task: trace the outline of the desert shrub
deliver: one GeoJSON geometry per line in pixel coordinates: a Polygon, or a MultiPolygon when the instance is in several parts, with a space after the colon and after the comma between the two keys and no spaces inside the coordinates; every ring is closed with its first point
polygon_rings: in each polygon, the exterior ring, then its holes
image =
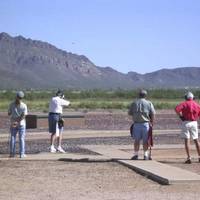
{"type": "Polygon", "coordinates": [[[154,103],[155,110],[156,109],[174,109],[177,104],[175,103],[161,102],[158,102],[154,103]]]}
{"type": "MultiPolygon", "coordinates": [[[[138,89],[132,90],[124,90],[120,89],[114,90],[103,90],[97,89],[95,90],[66,90],[64,91],[66,98],[70,100],[72,104],[70,107],[75,109],[79,109],[79,108],[83,109],[87,108],[88,109],[99,109],[97,108],[104,109],[128,109],[130,102],[136,98],[138,94],[138,89]]],[[[183,89],[176,90],[174,89],[148,89],[148,97],[154,104],[156,109],[170,109],[175,107],[179,102],[183,100],[184,94],[187,91],[183,89]]],[[[42,111],[48,112],[48,106],[50,98],[54,95],[56,90],[26,90],[25,93],[25,97],[24,101],[28,104],[29,110],[42,111]]],[[[4,90],[0,92],[0,111],[6,111],[9,103],[15,98],[16,91],[10,90],[4,90]]],[[[196,89],[192,91],[198,100],[200,97],[200,90],[196,89]]]]}

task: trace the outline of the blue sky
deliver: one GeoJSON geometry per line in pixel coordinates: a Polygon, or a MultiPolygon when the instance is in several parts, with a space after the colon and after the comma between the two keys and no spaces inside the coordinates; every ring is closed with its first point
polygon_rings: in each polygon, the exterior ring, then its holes
{"type": "Polygon", "coordinates": [[[40,40],[48,42],[66,51],[85,55],[95,64],[102,67],[109,66],[121,72],[126,73],[129,71],[134,71],[140,73],[146,73],[158,70],[164,68],[170,68],[194,66],[200,67],[200,1],[198,0],[0,0],[0,32],[6,32],[13,36],[21,35],[27,38],[40,40]]]}

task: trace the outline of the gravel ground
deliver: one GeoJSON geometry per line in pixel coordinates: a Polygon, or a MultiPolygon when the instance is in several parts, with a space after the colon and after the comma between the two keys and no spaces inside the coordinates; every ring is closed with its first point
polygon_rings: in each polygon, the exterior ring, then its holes
{"type": "MultiPolygon", "coordinates": [[[[120,137],[104,137],[98,138],[100,137],[89,138],[85,138],[67,139],[63,139],[63,147],[67,152],[72,153],[90,154],[94,154],[95,156],[95,153],[85,149],[78,147],[81,145],[128,145],[133,144],[133,140],[128,136],[124,136],[120,137]]],[[[27,153],[31,153],[48,152],[49,150],[49,140],[40,139],[38,140],[27,141],[26,144],[26,151],[27,153]]],[[[154,144],[182,144],[182,141],[179,134],[164,134],[160,135],[154,136],[154,144]]],[[[8,153],[8,142],[1,142],[0,145],[0,154],[3,154],[8,153]]],[[[17,152],[18,150],[18,142],[17,144],[17,152]]]]}

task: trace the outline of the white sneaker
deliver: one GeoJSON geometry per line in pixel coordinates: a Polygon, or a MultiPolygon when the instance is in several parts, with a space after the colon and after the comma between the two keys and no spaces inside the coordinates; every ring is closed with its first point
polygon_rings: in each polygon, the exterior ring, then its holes
{"type": "Polygon", "coordinates": [[[58,146],[57,151],[61,153],[66,153],[64,149],[60,146],[58,146]]]}
{"type": "Polygon", "coordinates": [[[55,153],[56,151],[55,147],[52,145],[51,144],[50,151],[51,153],[55,153]]]}
{"type": "Polygon", "coordinates": [[[20,154],[20,158],[26,158],[28,156],[26,154],[22,154],[21,156],[20,154]]]}

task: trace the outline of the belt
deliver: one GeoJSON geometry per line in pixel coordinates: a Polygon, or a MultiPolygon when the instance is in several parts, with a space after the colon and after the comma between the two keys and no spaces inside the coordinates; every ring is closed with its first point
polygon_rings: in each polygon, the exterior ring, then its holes
{"type": "Polygon", "coordinates": [[[60,115],[60,113],[57,113],[49,112],[50,115],[60,115]]]}

